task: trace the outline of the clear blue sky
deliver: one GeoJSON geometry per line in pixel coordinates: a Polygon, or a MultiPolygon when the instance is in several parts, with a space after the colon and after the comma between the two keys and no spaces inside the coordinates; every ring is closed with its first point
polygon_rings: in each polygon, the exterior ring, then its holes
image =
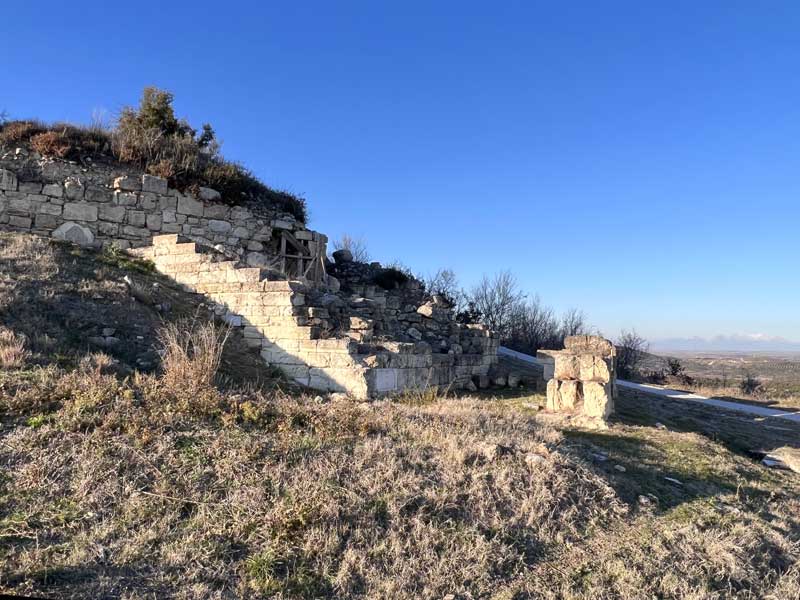
{"type": "Polygon", "coordinates": [[[137,101],[143,85],[157,85],[175,93],[177,112],[196,124],[210,120],[223,140],[225,156],[244,162],[268,183],[307,196],[314,227],[334,238],[345,232],[366,237],[373,256],[386,261],[398,258],[418,272],[451,266],[466,285],[498,269],[511,269],[526,287],[560,310],[577,305],[607,336],[633,326],[650,338],[759,332],[800,340],[800,201],[800,2],[753,2],[311,2],[46,2],[16,4],[3,26],[4,68],[0,105],[14,117],[86,121],[96,107],[113,112],[137,101]]]}

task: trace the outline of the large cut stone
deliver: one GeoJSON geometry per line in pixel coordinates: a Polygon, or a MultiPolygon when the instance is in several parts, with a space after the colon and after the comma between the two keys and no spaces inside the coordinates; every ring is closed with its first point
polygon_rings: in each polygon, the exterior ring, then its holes
{"type": "Polygon", "coordinates": [[[591,381],[603,383],[607,383],[611,381],[613,376],[613,359],[591,354],[584,354],[579,357],[579,363],[580,367],[579,380],[586,382],[591,381]]]}
{"type": "Polygon", "coordinates": [[[562,353],[555,354],[554,375],[555,378],[561,380],[574,380],[579,378],[580,368],[580,364],[579,357],[574,355],[564,352],[562,353]]]}
{"type": "Polygon", "coordinates": [[[42,194],[52,197],[59,198],[63,197],[63,187],[59,184],[48,184],[43,186],[42,194]]]}
{"type": "Polygon", "coordinates": [[[353,261],[353,256],[350,250],[343,248],[333,252],[332,254],[334,261],[338,264],[344,263],[348,263],[353,261]]]}
{"type": "Polygon", "coordinates": [[[562,381],[559,387],[559,390],[561,398],[561,410],[573,410],[580,407],[582,396],[582,387],[579,381],[570,380],[568,381],[562,381]]]}
{"type": "Polygon", "coordinates": [[[8,170],[0,169],[0,190],[9,191],[17,191],[18,185],[18,180],[16,174],[8,170]]]}
{"type": "Polygon", "coordinates": [[[84,203],[66,203],[64,207],[63,215],[65,219],[92,222],[97,221],[98,217],[98,210],[97,206],[84,203]]]}
{"type": "Polygon", "coordinates": [[[117,190],[130,191],[140,191],[142,188],[142,182],[137,178],[131,175],[127,175],[116,178],[113,183],[113,187],[117,190]]]}
{"type": "Polygon", "coordinates": [[[226,221],[216,220],[210,220],[208,224],[208,228],[214,233],[222,234],[227,233],[232,230],[232,224],[226,221]]]}
{"type": "Polygon", "coordinates": [[[105,205],[101,205],[99,211],[99,219],[116,223],[120,223],[125,219],[126,211],[124,206],[105,205]]]}
{"type": "Polygon", "coordinates": [[[610,416],[613,411],[613,391],[612,384],[608,383],[592,382],[585,382],[583,385],[583,411],[586,416],[591,417],[606,419],[610,416]]]}
{"type": "Polygon", "coordinates": [[[159,177],[146,174],[142,176],[142,190],[145,192],[152,192],[158,194],[168,194],[168,183],[166,179],[159,177]]]}
{"type": "Polygon", "coordinates": [[[561,404],[561,400],[559,388],[561,383],[555,379],[551,379],[547,381],[546,396],[546,407],[548,410],[555,411],[560,410],[561,404]]]}
{"type": "Polygon", "coordinates": [[[94,237],[92,233],[88,228],[73,222],[65,222],[54,231],[51,236],[57,239],[71,242],[83,246],[91,246],[94,241],[94,237]]]}
{"type": "Polygon", "coordinates": [[[566,350],[578,354],[596,354],[604,356],[611,356],[614,350],[613,344],[609,341],[599,336],[587,335],[566,336],[564,343],[566,350]]]}
{"type": "Polygon", "coordinates": [[[581,382],[572,380],[562,381],[555,379],[551,379],[547,385],[547,396],[546,409],[554,411],[573,411],[580,408],[583,400],[581,382]]]}
{"type": "Polygon", "coordinates": [[[177,209],[177,213],[187,215],[201,217],[203,216],[203,203],[195,199],[188,196],[181,196],[178,198],[177,209]]]}

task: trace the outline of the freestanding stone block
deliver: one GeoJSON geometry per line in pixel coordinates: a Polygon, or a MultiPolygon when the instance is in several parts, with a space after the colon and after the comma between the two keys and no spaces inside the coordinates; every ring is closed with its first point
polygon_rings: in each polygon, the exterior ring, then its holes
{"type": "Polygon", "coordinates": [[[616,353],[612,343],[598,336],[571,336],[565,339],[565,351],[543,351],[542,356],[553,359],[553,376],[547,383],[547,410],[566,411],[593,419],[606,420],[613,411],[615,392],[615,367],[616,353]]]}

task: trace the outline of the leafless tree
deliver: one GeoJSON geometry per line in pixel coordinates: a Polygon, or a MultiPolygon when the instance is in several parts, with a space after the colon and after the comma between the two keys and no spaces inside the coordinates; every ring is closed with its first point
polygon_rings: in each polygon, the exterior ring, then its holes
{"type": "Polygon", "coordinates": [[[502,271],[491,278],[485,275],[481,280],[471,291],[468,297],[468,301],[481,316],[481,320],[500,336],[501,340],[506,339],[512,330],[515,314],[518,309],[518,305],[524,300],[525,296],[520,290],[516,278],[508,271],[502,271]]]}
{"type": "Polygon", "coordinates": [[[511,334],[506,342],[511,347],[524,352],[533,353],[540,348],[559,346],[559,324],[552,309],[543,304],[537,295],[525,302],[520,302],[514,307],[511,334]]]}
{"type": "Polygon", "coordinates": [[[589,330],[585,313],[581,310],[572,307],[563,314],[561,321],[560,331],[561,335],[561,343],[568,336],[588,334],[589,330]]]}
{"type": "Polygon", "coordinates": [[[465,293],[459,284],[458,279],[454,271],[448,268],[442,268],[431,274],[417,276],[423,282],[428,293],[431,295],[437,294],[442,296],[451,303],[457,312],[465,306],[467,301],[465,293]]]}
{"type": "Polygon", "coordinates": [[[363,237],[356,238],[345,233],[340,239],[333,242],[333,247],[335,250],[344,249],[349,250],[353,256],[353,260],[357,262],[370,262],[370,256],[366,242],[363,237]]]}
{"type": "Polygon", "coordinates": [[[623,330],[620,336],[616,342],[617,352],[617,370],[620,377],[628,379],[636,375],[649,349],[649,343],[634,330],[629,331],[623,330]]]}

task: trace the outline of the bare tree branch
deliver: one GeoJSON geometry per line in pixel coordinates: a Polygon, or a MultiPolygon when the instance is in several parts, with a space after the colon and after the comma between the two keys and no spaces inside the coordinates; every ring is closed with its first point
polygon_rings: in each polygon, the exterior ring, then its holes
{"type": "Polygon", "coordinates": [[[363,237],[355,238],[345,233],[340,239],[333,242],[333,246],[334,250],[346,249],[350,251],[353,257],[353,260],[357,262],[369,262],[371,257],[367,247],[366,242],[363,237]]]}

